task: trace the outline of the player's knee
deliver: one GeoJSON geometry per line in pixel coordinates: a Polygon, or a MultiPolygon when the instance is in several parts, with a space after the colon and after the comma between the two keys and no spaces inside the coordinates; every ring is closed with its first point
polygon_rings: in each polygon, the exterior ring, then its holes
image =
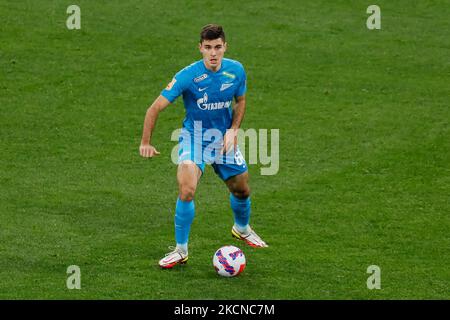
{"type": "Polygon", "coordinates": [[[250,190],[248,187],[246,188],[234,190],[232,192],[234,196],[240,199],[244,199],[249,197],[250,195],[250,190]]]}
{"type": "Polygon", "coordinates": [[[193,200],[195,193],[195,188],[191,186],[182,186],[180,187],[180,191],[179,198],[183,201],[189,201],[193,200]]]}

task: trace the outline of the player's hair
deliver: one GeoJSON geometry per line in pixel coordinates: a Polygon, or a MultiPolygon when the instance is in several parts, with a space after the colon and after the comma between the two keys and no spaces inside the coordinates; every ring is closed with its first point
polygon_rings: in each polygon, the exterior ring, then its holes
{"type": "Polygon", "coordinates": [[[225,42],[225,34],[223,30],[222,26],[215,24],[208,24],[203,27],[200,34],[200,43],[201,43],[205,40],[214,40],[220,38],[225,42]]]}

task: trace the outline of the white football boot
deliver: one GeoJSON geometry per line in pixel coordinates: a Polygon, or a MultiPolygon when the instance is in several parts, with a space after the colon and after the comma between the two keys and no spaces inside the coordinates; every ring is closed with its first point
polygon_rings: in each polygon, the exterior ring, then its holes
{"type": "Polygon", "coordinates": [[[161,268],[168,269],[173,268],[175,265],[180,264],[184,264],[186,263],[188,259],[188,255],[181,250],[177,248],[173,247],[169,247],[170,250],[174,250],[165,255],[165,257],[159,261],[159,265],[161,268]]]}
{"type": "Polygon", "coordinates": [[[249,227],[250,232],[248,234],[244,234],[240,233],[233,225],[232,231],[231,229],[232,235],[234,238],[245,241],[247,244],[253,247],[259,248],[268,247],[268,245],[249,227]]]}

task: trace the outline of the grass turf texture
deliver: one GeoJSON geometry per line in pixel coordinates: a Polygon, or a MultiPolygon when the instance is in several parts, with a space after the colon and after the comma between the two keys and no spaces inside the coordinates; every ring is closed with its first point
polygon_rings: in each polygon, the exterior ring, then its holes
{"type": "Polygon", "coordinates": [[[382,15],[382,30],[369,31],[366,27],[368,1],[285,1],[281,2],[257,1],[192,1],[187,2],[135,1],[75,1],[81,7],[81,30],[66,29],[66,9],[72,2],[3,0],[0,4],[0,102],[1,164],[0,223],[0,298],[55,299],[371,299],[449,299],[450,154],[449,99],[450,66],[449,9],[447,2],[378,1],[382,15]],[[274,176],[260,176],[258,164],[250,167],[253,208],[252,225],[271,246],[264,250],[254,250],[231,238],[232,216],[225,187],[208,167],[196,195],[196,218],[192,227],[189,264],[170,271],[159,270],[157,262],[173,242],[173,212],[177,194],[176,169],[170,160],[172,130],[180,126],[184,115],[181,98],[161,114],[152,142],[162,155],[149,161],[139,157],[138,149],[145,110],[178,70],[201,57],[196,49],[200,27],[213,21],[224,25],[229,45],[228,57],[242,61],[248,74],[248,105],[243,128],[280,128],[280,172],[274,176]],[[248,263],[245,273],[235,279],[218,278],[212,267],[212,253],[224,244],[235,244],[244,250],[248,263]],[[81,290],[66,289],[66,268],[73,263],[81,268],[81,290]],[[367,268],[372,263],[381,267],[382,290],[367,290],[367,268]]]}

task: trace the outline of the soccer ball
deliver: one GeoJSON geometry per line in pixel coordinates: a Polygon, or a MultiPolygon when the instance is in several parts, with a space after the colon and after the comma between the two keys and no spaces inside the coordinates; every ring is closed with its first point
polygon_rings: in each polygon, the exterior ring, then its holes
{"type": "Polygon", "coordinates": [[[230,246],[224,246],[218,249],[215,253],[213,257],[213,265],[217,273],[222,276],[227,277],[233,277],[239,274],[244,270],[246,265],[246,261],[244,253],[238,248],[234,246],[228,245],[230,246]]]}

